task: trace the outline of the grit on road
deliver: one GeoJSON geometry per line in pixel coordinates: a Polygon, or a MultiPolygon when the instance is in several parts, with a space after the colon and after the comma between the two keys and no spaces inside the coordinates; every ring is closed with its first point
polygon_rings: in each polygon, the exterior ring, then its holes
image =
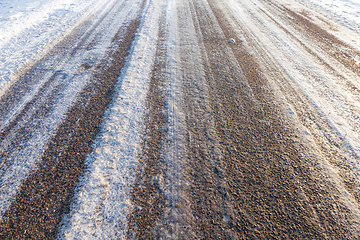
{"type": "MultiPolygon", "coordinates": [[[[24,56],[24,63],[18,64],[8,53],[17,51],[16,43],[2,44],[4,65],[0,65],[1,78],[0,105],[0,238],[5,239],[317,239],[357,239],[360,233],[360,21],[346,16],[347,11],[335,10],[332,0],[324,0],[324,6],[317,5],[315,0],[170,0],[104,1],[100,4],[95,0],[85,6],[76,6],[81,14],[65,15],[68,30],[60,34],[59,27],[50,28],[55,39],[43,39],[45,47],[40,52],[38,43],[30,41],[23,46],[25,50],[37,49],[38,54],[24,56]]],[[[20,32],[16,39],[26,39],[20,32]]],[[[42,27],[51,24],[39,23],[42,27]]]]}

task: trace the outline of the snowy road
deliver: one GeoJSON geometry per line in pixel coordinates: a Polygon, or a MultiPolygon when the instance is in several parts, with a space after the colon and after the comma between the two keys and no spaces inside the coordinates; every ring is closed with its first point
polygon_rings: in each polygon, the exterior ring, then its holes
{"type": "Polygon", "coordinates": [[[21,6],[15,2],[0,1],[0,47],[2,51],[0,62],[0,238],[71,239],[323,239],[357,239],[360,233],[360,9],[357,1],[307,0],[158,0],[65,2],[59,5],[50,0],[41,0],[21,6]]]}

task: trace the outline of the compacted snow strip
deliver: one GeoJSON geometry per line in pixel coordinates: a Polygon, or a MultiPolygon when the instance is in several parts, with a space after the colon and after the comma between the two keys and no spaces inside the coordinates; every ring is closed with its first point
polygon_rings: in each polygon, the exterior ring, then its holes
{"type": "Polygon", "coordinates": [[[19,70],[25,67],[30,63],[40,58],[68,33],[91,16],[105,7],[110,1],[89,0],[78,0],[80,1],[70,0],[58,1],[54,0],[26,1],[14,0],[16,1],[0,1],[0,96],[2,96],[12,83],[16,81],[19,70]]]}
{"type": "MultiPolygon", "coordinates": [[[[22,1],[18,0],[6,1],[0,1],[0,48],[2,46],[16,36],[18,37],[26,31],[34,31],[37,25],[47,21],[48,26],[58,24],[53,20],[66,17],[65,21],[75,17],[89,7],[93,7],[97,0],[88,1],[82,0],[78,1],[70,0],[57,1],[53,0],[29,1],[22,1]]],[[[60,23],[64,25],[64,22],[60,23]]]]}
{"type": "MultiPolygon", "coordinates": [[[[247,26],[254,35],[259,43],[261,43],[273,58],[284,70],[297,87],[301,90],[324,115],[333,127],[335,132],[348,143],[349,149],[359,156],[360,152],[359,134],[360,124],[358,117],[356,114],[360,112],[360,104],[357,103],[356,98],[352,92],[344,89],[338,76],[329,73],[325,67],[313,56],[306,51],[300,44],[295,41],[274,23],[263,17],[256,8],[262,5],[260,1],[236,0],[228,0],[235,17],[242,25],[247,26]]],[[[360,162],[357,162],[358,169],[360,166],[360,162]]],[[[349,79],[349,81],[355,81],[355,79],[349,79]]],[[[309,48],[314,48],[309,44],[309,48]]]]}
{"type": "MultiPolygon", "coordinates": [[[[2,216],[12,201],[22,183],[29,173],[36,170],[38,164],[46,148],[47,144],[64,118],[68,109],[76,99],[77,93],[81,92],[92,77],[92,71],[78,72],[78,67],[85,61],[91,60],[95,63],[105,57],[107,53],[112,46],[112,38],[118,31],[121,26],[126,26],[128,22],[134,20],[137,16],[141,0],[131,2],[108,0],[106,6],[95,18],[93,23],[96,27],[94,34],[101,33],[106,29],[106,34],[102,34],[100,38],[97,38],[97,44],[95,48],[85,51],[79,51],[73,56],[68,56],[64,62],[58,63],[54,62],[54,69],[49,71],[49,75],[57,73],[54,82],[42,93],[47,97],[34,103],[26,113],[30,117],[37,112],[37,107],[49,101],[48,97],[53,90],[60,86],[64,89],[50,100],[56,103],[53,104],[52,110],[44,120],[40,121],[36,120],[30,123],[25,122],[28,118],[16,123],[15,128],[26,126],[31,126],[31,134],[28,139],[23,143],[21,148],[11,152],[7,158],[2,160],[0,164],[0,216],[2,216]],[[97,18],[103,19],[99,23],[97,18]],[[106,19],[101,17],[106,14],[106,19]]],[[[12,129],[7,136],[7,138],[0,143],[0,151],[8,151],[9,146],[15,137],[16,129],[12,129]]],[[[48,80],[48,75],[38,81],[40,85],[48,80]]],[[[28,98],[31,98],[35,93],[30,93],[28,98]]],[[[87,41],[93,41],[90,37],[87,41]]]]}
{"type": "MultiPolygon", "coordinates": [[[[280,67],[279,72],[284,72],[289,83],[297,93],[288,88],[283,97],[291,99],[291,94],[300,94],[307,98],[314,109],[321,113],[328,126],[322,126],[319,119],[317,127],[331,144],[330,140],[335,139],[340,142],[339,146],[336,146],[337,150],[347,158],[339,160],[346,166],[346,171],[357,180],[353,183],[357,190],[360,182],[358,180],[360,165],[359,157],[360,155],[360,120],[359,122],[360,104],[356,100],[359,94],[345,87],[345,80],[352,81],[356,81],[356,76],[352,75],[345,75],[343,80],[329,70],[315,57],[308,52],[305,48],[271,20],[258,9],[267,9],[261,0],[228,0],[229,7],[229,11],[250,36],[248,40],[263,47],[264,52],[260,51],[251,51],[255,58],[262,62],[265,58],[262,54],[268,54],[269,59],[271,59],[280,67]]],[[[340,170],[342,166],[325,161],[325,163],[319,162],[325,166],[327,171],[335,178],[336,186],[342,193],[338,200],[344,202],[349,208],[353,210],[352,214],[357,220],[359,217],[359,210],[358,205],[353,196],[343,186],[340,170]]],[[[330,65],[332,62],[331,57],[326,54],[326,52],[316,48],[316,43],[307,41],[302,35],[291,30],[291,26],[287,26],[294,35],[312,51],[324,57],[324,61],[330,65]]],[[[281,80],[272,78],[270,74],[268,78],[275,86],[281,84],[281,80]]],[[[295,114],[297,107],[296,103],[289,106],[289,114],[295,114]]],[[[306,130],[306,135],[312,131],[306,130]]],[[[341,67],[336,69],[341,71],[341,67]]],[[[264,74],[268,74],[265,69],[264,74]]]]}
{"type": "Polygon", "coordinates": [[[143,14],[144,19],[141,26],[133,47],[133,51],[115,87],[116,89],[115,97],[105,115],[99,135],[94,144],[94,150],[85,160],[88,166],[88,170],[81,180],[76,192],[70,213],[64,218],[58,239],[120,239],[125,236],[127,227],[127,216],[131,209],[130,189],[135,179],[136,168],[138,163],[138,156],[141,145],[141,139],[143,127],[143,118],[146,108],[145,103],[156,51],[159,23],[163,7],[164,1],[148,1],[143,14]]]}
{"type": "MultiPolygon", "coordinates": [[[[338,0],[283,0],[277,2],[300,14],[302,13],[306,14],[307,18],[316,24],[352,47],[360,52],[360,1],[338,0]]],[[[355,59],[359,62],[360,62],[360,59],[355,59]]]]}
{"type": "Polygon", "coordinates": [[[360,32],[360,0],[300,0],[300,1],[311,5],[324,10],[329,13],[329,15],[336,19],[338,21],[347,26],[352,26],[351,28],[360,32]]]}
{"type": "MultiPolygon", "coordinates": [[[[187,220],[191,218],[190,202],[186,197],[186,184],[184,180],[184,171],[186,164],[186,159],[188,158],[186,146],[186,116],[184,110],[183,93],[184,69],[181,69],[181,59],[180,52],[185,48],[190,49],[197,61],[190,58],[187,59],[189,65],[195,68],[197,67],[201,68],[201,64],[199,59],[198,46],[193,22],[187,0],[169,1],[166,12],[167,33],[166,56],[166,71],[169,80],[167,91],[168,136],[165,156],[167,180],[166,188],[164,190],[168,202],[171,207],[165,210],[164,216],[162,218],[162,224],[168,228],[161,228],[158,226],[163,235],[162,236],[167,239],[181,239],[192,234],[193,230],[187,220]],[[173,206],[176,203],[181,203],[182,208],[177,208],[173,206]],[[189,39],[186,43],[183,38],[189,39]]],[[[191,76],[195,79],[199,79],[203,80],[203,75],[199,74],[191,76]]]]}

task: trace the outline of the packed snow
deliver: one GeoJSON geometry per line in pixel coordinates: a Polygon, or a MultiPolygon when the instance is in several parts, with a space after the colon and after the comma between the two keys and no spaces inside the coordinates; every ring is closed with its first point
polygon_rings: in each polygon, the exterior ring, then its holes
{"type": "MultiPolygon", "coordinates": [[[[180,159],[184,153],[181,144],[185,144],[180,136],[184,119],[179,115],[180,103],[175,100],[181,84],[181,75],[177,68],[176,56],[178,52],[177,43],[177,23],[175,3],[170,0],[147,0],[143,16],[143,20],[126,65],[120,75],[113,100],[105,114],[98,136],[94,144],[94,151],[85,159],[88,169],[79,182],[69,214],[64,218],[58,238],[82,239],[121,238],[126,234],[127,215],[131,210],[130,190],[135,176],[141,142],[146,97],[155,56],[162,10],[167,9],[168,34],[171,38],[167,47],[169,56],[167,68],[169,76],[169,137],[174,143],[168,146],[169,152],[166,157],[170,160],[180,159]]],[[[274,62],[284,76],[292,81],[292,86],[304,95],[323,115],[336,133],[347,145],[343,147],[353,162],[354,169],[359,170],[360,162],[354,156],[360,156],[360,125],[359,118],[360,106],[358,96],[344,87],[344,80],[333,74],[315,57],[304,49],[303,43],[333,68],[342,71],[344,79],[359,87],[358,77],[318,48],[305,36],[297,35],[296,30],[289,26],[281,28],[258,11],[259,6],[265,9],[263,2],[258,0],[227,0],[229,14],[233,16],[236,22],[247,28],[252,40],[265,49],[268,56],[259,56],[257,52],[253,52],[254,58],[258,58],[260,63],[266,57],[274,62]],[[283,28],[297,36],[301,43],[294,40],[288,33],[284,32],[283,28]]],[[[48,0],[0,0],[0,98],[17,78],[20,71],[41,57],[75,27],[88,19],[91,15],[104,8],[106,1],[94,0],[66,0],[62,1],[48,0]]],[[[58,100],[56,105],[57,111],[33,133],[35,137],[26,147],[12,154],[15,163],[11,168],[3,170],[0,188],[0,215],[4,212],[11,202],[23,180],[40,158],[47,141],[53,132],[44,133],[43,129],[49,129],[57,125],[74,99],[71,90],[80,91],[86,83],[84,79],[83,85],[68,86],[63,98],[58,100]]],[[[360,47],[360,0],[285,0],[281,2],[295,11],[307,10],[311,16],[326,16],[333,28],[319,18],[313,17],[314,21],[328,31],[356,48],[360,47]]],[[[191,25],[187,31],[192,31],[193,43],[190,47],[195,47],[197,40],[195,29],[191,25]]],[[[175,172],[178,165],[172,165],[172,170],[174,174],[172,180],[176,181],[179,173],[175,172]]],[[[65,65],[69,70],[74,62],[79,62],[83,55],[65,65]]],[[[98,52],[90,53],[99,57],[107,50],[105,48],[98,52]]],[[[193,57],[198,59],[201,66],[200,53],[194,51],[193,57]]],[[[269,77],[273,85],[280,84],[280,80],[269,77]]],[[[246,46],[246,38],[239,33],[238,39],[243,39],[246,46]]],[[[234,39],[230,38],[229,43],[238,44],[234,39]]],[[[360,63],[360,55],[353,58],[360,63]]]]}
{"type": "MultiPolygon", "coordinates": [[[[7,53],[14,51],[11,55],[3,55],[4,68],[0,72],[1,80],[10,79],[6,71],[15,70],[22,64],[40,57],[31,51],[39,50],[46,53],[46,49],[51,47],[53,43],[62,40],[65,35],[87,18],[89,27],[79,39],[75,39],[74,45],[67,49],[64,54],[48,59],[46,63],[47,72],[27,93],[23,95],[16,107],[7,113],[0,123],[0,131],[4,130],[8,124],[15,119],[17,115],[21,114],[22,110],[41,89],[43,96],[49,96],[54,89],[61,85],[62,89],[56,96],[51,96],[54,103],[46,118],[41,121],[33,117],[34,121],[30,123],[19,121],[12,131],[8,134],[7,139],[1,139],[0,151],[7,151],[16,132],[15,130],[25,125],[32,127],[31,135],[18,150],[12,151],[6,159],[1,159],[0,166],[0,216],[4,213],[24,180],[30,172],[35,171],[51,137],[55,134],[58,127],[62,122],[69,108],[75,101],[78,93],[82,91],[92,77],[93,71],[78,71],[83,62],[95,64],[107,55],[113,46],[112,37],[119,32],[119,28],[127,26],[129,22],[136,19],[141,0],[137,0],[127,4],[122,4],[126,1],[107,0],[109,1],[93,1],[92,5],[87,3],[80,7],[76,2],[77,10],[64,17],[64,21],[57,21],[50,24],[51,20],[47,19],[41,23],[16,34],[19,39],[26,40],[26,34],[33,34],[42,28],[43,34],[38,42],[29,40],[29,44],[14,42],[12,37],[3,49],[7,53]],[[78,50],[71,55],[70,51],[81,42],[87,45],[92,42],[96,36],[96,45],[92,49],[78,50]],[[54,78],[48,88],[42,89],[42,87],[52,75],[54,78]],[[31,55],[24,55],[20,57],[22,51],[28,51],[31,55]],[[35,45],[41,42],[42,47],[35,45]],[[60,22],[71,24],[66,26],[60,22]],[[92,35],[86,36],[90,30],[92,35]],[[65,27],[68,29],[62,29],[58,27],[65,27]],[[11,45],[15,48],[7,48],[11,45]]],[[[27,112],[28,117],[35,113],[39,105],[49,100],[45,97],[36,102],[32,103],[27,112]]],[[[4,92],[11,83],[10,81],[3,81],[0,91],[4,92]]]]}
{"type": "Polygon", "coordinates": [[[89,155],[85,161],[88,166],[88,171],[82,179],[76,192],[76,196],[72,205],[70,214],[64,218],[63,226],[58,237],[60,239],[121,239],[125,236],[127,227],[126,222],[127,215],[131,210],[130,190],[135,177],[141,141],[143,122],[143,118],[145,111],[145,101],[155,56],[160,19],[163,7],[164,1],[148,1],[143,14],[144,19],[134,44],[132,52],[115,87],[117,91],[111,104],[105,115],[100,134],[94,144],[94,152],[89,155]]]}
{"type": "Polygon", "coordinates": [[[360,51],[360,0],[284,0],[280,2],[296,12],[306,11],[312,21],[338,38],[360,51]]]}
{"type": "Polygon", "coordinates": [[[328,12],[337,19],[343,23],[347,25],[352,25],[354,29],[356,29],[360,31],[360,1],[358,0],[302,0],[303,2],[312,4],[318,8],[320,8],[328,12]]]}
{"type": "Polygon", "coordinates": [[[78,0],[80,1],[70,0],[59,1],[53,0],[28,0],[24,1],[20,0],[2,0],[0,3],[0,52],[1,56],[0,61],[0,95],[1,97],[15,79],[16,80],[19,71],[32,61],[38,59],[75,27],[96,11],[103,7],[106,1],[92,0],[78,0]]]}

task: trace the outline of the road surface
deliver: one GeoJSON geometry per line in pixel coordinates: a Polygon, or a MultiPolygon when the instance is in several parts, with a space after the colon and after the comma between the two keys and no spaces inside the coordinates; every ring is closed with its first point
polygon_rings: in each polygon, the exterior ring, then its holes
{"type": "MultiPolygon", "coordinates": [[[[47,48],[21,65],[16,65],[4,49],[2,73],[15,72],[11,77],[1,82],[0,103],[0,238],[5,239],[324,239],[356,239],[360,234],[360,48],[360,23],[342,16],[347,12],[334,13],[310,0],[242,0],[153,0],[109,1],[88,6],[82,17],[74,17],[65,32],[46,44],[47,48]]],[[[31,49],[28,43],[23,49],[31,49]]]]}

